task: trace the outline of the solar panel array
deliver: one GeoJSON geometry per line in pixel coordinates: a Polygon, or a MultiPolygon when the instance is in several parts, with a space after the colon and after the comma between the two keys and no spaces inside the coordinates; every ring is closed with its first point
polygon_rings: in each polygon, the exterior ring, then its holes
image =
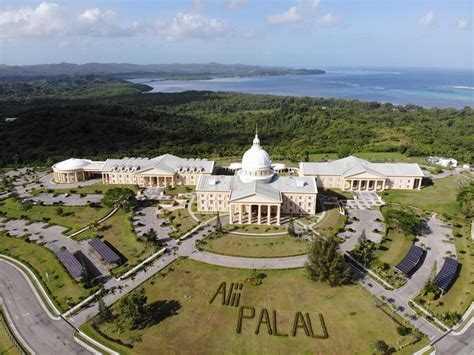
{"type": "Polygon", "coordinates": [[[442,267],[436,278],[436,283],[438,288],[444,292],[448,289],[454,280],[456,276],[458,267],[458,262],[452,258],[446,257],[444,263],[442,267]]]}
{"type": "Polygon", "coordinates": [[[100,239],[98,238],[97,238],[89,242],[89,245],[95,249],[99,254],[102,258],[104,260],[108,263],[119,263],[121,259],[120,258],[113,250],[100,239]]]}
{"type": "Polygon", "coordinates": [[[73,278],[80,278],[83,272],[83,268],[81,264],[79,262],[68,250],[64,249],[57,252],[56,251],[56,255],[59,260],[64,266],[69,273],[73,278]]]}
{"type": "Polygon", "coordinates": [[[424,252],[423,249],[418,246],[414,244],[413,244],[407,254],[401,262],[395,266],[395,269],[408,275],[416,268],[422,257],[424,252]]]}

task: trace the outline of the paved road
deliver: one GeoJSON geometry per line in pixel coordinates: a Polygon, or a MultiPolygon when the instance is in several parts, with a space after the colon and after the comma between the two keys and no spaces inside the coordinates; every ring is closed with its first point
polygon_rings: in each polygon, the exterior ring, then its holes
{"type": "Polygon", "coordinates": [[[74,341],[73,337],[74,329],[63,320],[54,320],[48,317],[48,316],[38,301],[29,284],[21,272],[6,262],[0,260],[0,294],[16,328],[30,347],[38,354],[90,354],[85,349],[74,341]]]}
{"type": "Polygon", "coordinates": [[[470,325],[472,326],[461,335],[455,336],[449,335],[444,338],[438,342],[435,346],[437,354],[444,355],[463,355],[474,354],[474,326],[470,325]]]}

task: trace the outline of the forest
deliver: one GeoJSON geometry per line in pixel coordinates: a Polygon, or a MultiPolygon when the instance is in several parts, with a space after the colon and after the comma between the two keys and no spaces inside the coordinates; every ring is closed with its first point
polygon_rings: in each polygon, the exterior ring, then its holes
{"type": "Polygon", "coordinates": [[[474,113],[471,108],[457,109],[424,108],[414,105],[397,106],[392,104],[351,100],[189,91],[182,93],[144,93],[149,87],[135,85],[125,81],[94,76],[73,76],[20,84],[0,84],[0,165],[47,164],[69,157],[100,159],[128,156],[153,156],[169,152],[184,157],[205,157],[212,158],[241,155],[251,143],[257,122],[262,144],[269,152],[274,160],[306,161],[311,153],[337,153],[340,157],[356,152],[400,152],[408,156],[424,156],[433,154],[452,157],[464,162],[473,162],[474,147],[474,113]],[[6,122],[6,117],[16,117],[16,121],[6,122]]]}

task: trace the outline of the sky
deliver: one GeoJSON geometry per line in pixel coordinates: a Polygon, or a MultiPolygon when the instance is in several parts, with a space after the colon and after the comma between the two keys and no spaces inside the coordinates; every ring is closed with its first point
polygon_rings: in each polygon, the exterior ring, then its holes
{"type": "Polygon", "coordinates": [[[0,5],[0,64],[16,65],[68,62],[72,63],[105,62],[146,64],[155,63],[203,63],[207,62],[279,65],[301,68],[355,67],[407,67],[474,68],[473,4],[471,0],[201,0],[123,0],[37,1],[1,0],[0,5]]]}

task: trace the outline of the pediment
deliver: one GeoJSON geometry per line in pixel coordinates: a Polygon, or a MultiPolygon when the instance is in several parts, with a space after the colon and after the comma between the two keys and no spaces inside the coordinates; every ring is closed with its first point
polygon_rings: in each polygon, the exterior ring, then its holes
{"type": "Polygon", "coordinates": [[[141,175],[162,175],[173,176],[175,173],[171,171],[166,170],[157,168],[150,168],[152,169],[145,170],[138,173],[136,174],[141,175]]]}
{"type": "Polygon", "coordinates": [[[257,193],[253,193],[253,194],[236,199],[230,199],[232,200],[229,202],[235,203],[233,202],[244,203],[281,203],[281,199],[274,199],[264,195],[257,193]]]}
{"type": "Polygon", "coordinates": [[[343,176],[346,178],[367,179],[376,179],[385,178],[385,175],[382,174],[370,173],[366,171],[364,172],[356,173],[352,175],[347,175],[343,176]]]}

